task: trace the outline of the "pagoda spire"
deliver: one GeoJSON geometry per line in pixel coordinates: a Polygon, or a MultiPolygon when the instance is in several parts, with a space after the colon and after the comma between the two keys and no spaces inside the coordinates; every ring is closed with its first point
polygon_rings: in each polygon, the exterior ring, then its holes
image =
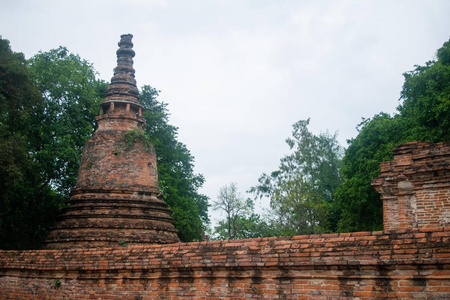
{"type": "Polygon", "coordinates": [[[105,102],[117,100],[129,101],[139,103],[139,93],[136,85],[135,74],[135,70],[133,67],[133,58],[135,55],[135,51],[133,50],[132,35],[130,34],[123,34],[118,44],[119,48],[116,53],[117,55],[117,66],[114,70],[114,75],[111,80],[111,83],[108,88],[107,96],[105,102]]]}
{"type": "Polygon", "coordinates": [[[132,34],[123,34],[118,44],[119,48],[116,53],[117,55],[117,65],[114,69],[114,74],[108,87],[107,91],[107,95],[105,99],[100,105],[100,114],[96,119],[99,126],[99,130],[111,130],[109,129],[124,131],[136,128],[143,128],[145,124],[145,120],[142,115],[143,107],[139,100],[139,92],[136,85],[135,74],[135,70],[133,67],[133,59],[135,52],[133,49],[132,34]],[[112,119],[116,119],[115,123],[112,119]]]}

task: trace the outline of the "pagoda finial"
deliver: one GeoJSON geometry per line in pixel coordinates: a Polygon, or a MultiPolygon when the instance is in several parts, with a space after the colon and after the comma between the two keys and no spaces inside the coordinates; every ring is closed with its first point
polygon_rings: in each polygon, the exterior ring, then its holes
{"type": "Polygon", "coordinates": [[[108,130],[112,129],[116,130],[125,131],[135,128],[143,128],[145,125],[145,120],[143,117],[143,106],[139,100],[139,92],[136,85],[135,75],[135,71],[133,67],[133,58],[135,55],[133,48],[132,37],[131,33],[122,35],[119,44],[119,48],[116,52],[117,56],[117,66],[114,70],[114,74],[108,87],[107,91],[107,95],[105,99],[100,105],[100,114],[96,119],[98,123],[98,130],[108,130]],[[111,121],[113,119],[116,121],[111,121]]]}
{"type": "Polygon", "coordinates": [[[133,67],[133,57],[136,55],[133,49],[132,34],[123,34],[119,43],[118,44],[119,48],[116,53],[117,55],[117,66],[114,70],[114,75],[111,80],[111,84],[108,88],[107,96],[105,100],[108,101],[120,100],[127,101],[131,101],[139,103],[139,92],[136,85],[135,75],[135,71],[133,67]]]}

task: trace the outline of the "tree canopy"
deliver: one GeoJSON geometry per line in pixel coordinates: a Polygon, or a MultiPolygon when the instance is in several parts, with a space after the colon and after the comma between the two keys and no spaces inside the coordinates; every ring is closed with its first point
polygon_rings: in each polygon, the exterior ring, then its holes
{"type": "MultiPolygon", "coordinates": [[[[269,197],[271,202],[270,218],[262,218],[253,211],[253,201],[240,199],[234,190],[236,203],[242,206],[241,214],[231,214],[215,228],[220,238],[240,238],[273,235],[287,235],[318,232],[375,230],[382,229],[382,206],[380,197],[369,183],[378,176],[381,161],[392,159],[392,149],[399,144],[415,140],[437,142],[450,140],[450,39],[437,51],[436,59],[403,74],[405,78],[396,114],[380,113],[358,124],[358,135],[351,139],[343,157],[343,150],[336,140],[336,136],[325,133],[315,135],[308,130],[309,120],[301,120],[293,125],[292,137],[286,140],[292,152],[281,159],[279,169],[269,174],[262,174],[257,185],[251,190],[258,196],[269,197]]],[[[68,51],[65,47],[38,53],[27,62],[22,54],[13,52],[7,40],[0,38],[0,150],[0,249],[25,249],[38,247],[57,215],[75,182],[82,148],[95,129],[95,117],[98,112],[98,105],[105,96],[107,84],[98,78],[92,64],[68,51]]],[[[140,99],[146,109],[144,116],[148,122],[144,131],[157,150],[159,183],[165,200],[174,212],[175,225],[182,241],[202,240],[208,222],[208,198],[198,192],[204,181],[203,175],[194,173],[194,158],[185,145],[177,140],[177,128],[169,123],[167,104],[158,101],[159,91],[146,84],[141,90],[140,99]]],[[[225,209],[219,205],[225,197],[219,193],[216,209],[225,209]]]]}
{"type": "Polygon", "coordinates": [[[267,221],[274,230],[271,234],[284,235],[330,231],[350,231],[381,230],[383,221],[382,204],[380,196],[370,184],[380,173],[380,162],[392,159],[392,149],[405,142],[416,141],[442,142],[450,140],[450,40],[437,50],[436,59],[403,74],[405,79],[396,113],[392,115],[382,112],[369,119],[365,119],[357,126],[358,135],[348,141],[349,145],[340,161],[342,150],[333,136],[326,134],[315,136],[307,130],[308,120],[294,124],[293,137],[286,140],[293,152],[281,159],[279,170],[263,175],[259,178],[259,184],[250,190],[261,196],[268,196],[271,201],[271,210],[267,221]]]}
{"type": "Polygon", "coordinates": [[[60,206],[63,202],[63,197],[54,192],[48,182],[44,177],[42,167],[35,159],[36,153],[44,146],[39,139],[39,130],[36,122],[39,121],[38,115],[45,109],[45,103],[38,88],[36,87],[32,73],[23,55],[12,51],[8,40],[0,39],[0,149],[0,163],[1,167],[0,172],[0,247],[8,249],[23,249],[37,247],[45,236],[46,230],[53,222],[60,206]]]}
{"type": "Polygon", "coordinates": [[[57,191],[66,195],[75,184],[83,146],[93,133],[95,126],[95,117],[98,113],[98,106],[106,94],[107,83],[96,78],[97,73],[91,64],[77,55],[70,53],[64,46],[49,51],[38,53],[28,61],[34,78],[34,82],[43,97],[43,109],[35,111],[34,127],[36,128],[35,134],[34,149],[32,156],[40,168],[43,180],[57,191]]]}
{"type": "Polygon", "coordinates": [[[32,134],[29,124],[34,109],[42,104],[39,92],[34,85],[23,54],[12,52],[8,40],[0,38],[0,161],[0,240],[3,248],[23,247],[27,240],[35,240],[35,235],[29,229],[35,222],[35,214],[31,215],[33,208],[33,191],[38,188],[39,184],[35,179],[34,174],[35,167],[28,154],[28,148],[27,141],[32,134]],[[33,217],[29,225],[24,222],[15,222],[15,220],[25,220],[33,217]]]}

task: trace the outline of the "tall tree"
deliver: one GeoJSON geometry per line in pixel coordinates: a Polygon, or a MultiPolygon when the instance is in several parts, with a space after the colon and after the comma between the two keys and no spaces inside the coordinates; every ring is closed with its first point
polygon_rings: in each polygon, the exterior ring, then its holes
{"type": "Polygon", "coordinates": [[[63,47],[36,55],[26,62],[23,55],[12,52],[7,41],[1,40],[2,61],[1,98],[2,113],[0,142],[2,145],[1,166],[8,166],[0,176],[4,177],[1,195],[2,212],[0,216],[0,247],[5,248],[16,248],[21,249],[38,247],[45,237],[47,230],[53,223],[70,189],[75,183],[82,147],[92,133],[98,104],[105,94],[107,84],[96,79],[93,66],[76,55],[71,54],[63,47]]]}
{"type": "Polygon", "coordinates": [[[178,230],[178,235],[182,241],[186,241],[202,240],[205,233],[206,227],[209,222],[208,213],[208,197],[198,192],[204,182],[204,177],[200,174],[194,174],[194,158],[184,144],[177,140],[177,134],[178,128],[169,124],[169,114],[166,103],[160,102],[157,99],[159,91],[145,84],[141,89],[140,100],[145,108],[144,116],[147,122],[145,130],[157,153],[158,166],[159,186],[163,192],[165,201],[171,208],[174,213],[174,222],[175,226],[178,230]]]}
{"type": "Polygon", "coordinates": [[[270,236],[274,235],[270,226],[260,215],[254,212],[254,204],[253,200],[249,198],[245,199],[239,194],[237,184],[233,182],[220,188],[217,198],[212,204],[213,211],[214,210],[225,214],[225,219],[220,220],[214,230],[215,238],[222,240],[250,238],[270,236]]]}
{"type": "Polygon", "coordinates": [[[371,180],[377,177],[379,173],[381,161],[392,159],[392,148],[399,144],[404,131],[404,125],[401,119],[389,116],[388,114],[380,113],[372,118],[364,120],[358,127],[358,135],[356,138],[349,140],[349,146],[346,151],[343,160],[342,173],[345,179],[342,186],[338,188],[335,195],[338,200],[339,206],[342,212],[338,227],[338,231],[349,231],[382,230],[382,203],[379,195],[371,185],[371,180]]]}
{"type": "Polygon", "coordinates": [[[34,149],[33,156],[46,183],[66,195],[75,185],[82,149],[87,140],[92,135],[95,125],[95,118],[98,114],[98,105],[106,94],[107,83],[96,78],[97,73],[91,64],[77,55],[70,53],[64,46],[45,52],[41,52],[31,58],[29,62],[36,84],[42,95],[44,103],[44,108],[35,112],[35,117],[33,121],[36,127],[34,139],[34,149]]]}
{"type": "Polygon", "coordinates": [[[37,247],[45,236],[46,230],[52,223],[58,211],[58,206],[62,201],[62,197],[54,193],[48,185],[43,181],[39,171],[39,166],[29,154],[35,152],[33,141],[36,133],[36,114],[44,108],[44,103],[39,91],[34,84],[29,68],[22,53],[16,53],[11,50],[8,40],[0,39],[0,167],[0,249],[24,249],[37,247]]]}
{"type": "Polygon", "coordinates": [[[402,102],[397,109],[399,116],[404,119],[407,131],[407,139],[412,140],[429,141],[433,142],[446,141],[450,141],[450,40],[443,44],[441,48],[437,50],[436,56],[437,60],[429,61],[423,66],[416,66],[414,70],[403,74],[405,80],[400,99],[402,102]]]}
{"type": "Polygon", "coordinates": [[[299,121],[293,125],[292,138],[288,138],[286,141],[293,153],[282,158],[279,169],[269,175],[263,174],[259,179],[259,184],[251,189],[259,197],[265,196],[270,197],[273,220],[282,235],[289,235],[330,231],[335,230],[339,214],[333,194],[335,190],[341,183],[340,167],[341,163],[342,149],[336,139],[336,135],[325,133],[316,136],[308,130],[309,119],[299,121]]]}
{"type": "Polygon", "coordinates": [[[342,213],[338,228],[341,231],[382,230],[382,203],[379,195],[371,185],[371,181],[379,175],[380,169],[380,162],[392,159],[392,149],[402,143],[413,141],[426,141],[437,142],[450,140],[450,41],[447,41],[437,52],[437,60],[427,62],[425,66],[416,66],[414,70],[403,74],[405,78],[397,113],[392,116],[385,113],[380,113],[358,125],[358,137],[349,140],[349,146],[345,153],[342,169],[345,181],[336,194],[342,213]]]}

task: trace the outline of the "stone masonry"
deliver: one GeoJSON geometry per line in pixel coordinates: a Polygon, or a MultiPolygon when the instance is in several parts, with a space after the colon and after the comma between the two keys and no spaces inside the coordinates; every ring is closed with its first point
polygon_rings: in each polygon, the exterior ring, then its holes
{"type": "Polygon", "coordinates": [[[394,160],[381,163],[381,175],[372,184],[383,197],[384,231],[401,230],[413,228],[430,228],[450,226],[450,142],[436,144],[420,142],[410,142],[402,145],[394,149],[394,160]]]}

